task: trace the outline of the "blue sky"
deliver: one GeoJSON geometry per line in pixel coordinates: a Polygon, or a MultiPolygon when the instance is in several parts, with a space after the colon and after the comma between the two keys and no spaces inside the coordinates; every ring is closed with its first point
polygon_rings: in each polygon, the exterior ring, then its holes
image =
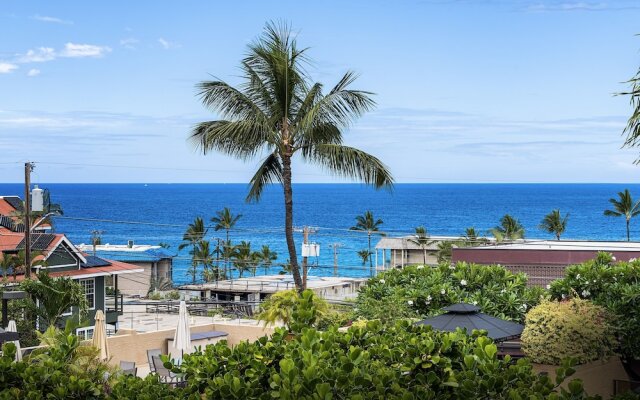
{"type": "MultiPolygon", "coordinates": [[[[1,1],[0,18],[0,182],[18,182],[23,178],[19,162],[38,161],[35,179],[44,182],[247,182],[259,161],[245,163],[217,155],[201,156],[186,141],[191,126],[198,121],[216,118],[195,97],[195,84],[211,74],[235,84],[239,82],[239,64],[248,43],[260,34],[267,20],[290,21],[301,45],[310,47],[312,77],[329,86],[350,68],[361,74],[356,86],[377,93],[378,109],[364,117],[346,135],[346,142],[381,157],[399,182],[638,182],[639,167],[632,165],[640,150],[621,149],[621,132],[631,111],[627,98],[613,96],[640,66],[640,5],[635,1],[516,0],[512,1],[421,1],[217,2],[121,1],[99,2],[1,1]]],[[[294,178],[298,183],[335,181],[315,167],[297,163],[294,178]]]]}

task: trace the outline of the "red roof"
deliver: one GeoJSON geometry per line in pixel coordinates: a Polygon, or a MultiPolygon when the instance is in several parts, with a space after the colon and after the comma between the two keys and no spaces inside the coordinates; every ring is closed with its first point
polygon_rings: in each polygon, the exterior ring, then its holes
{"type": "Polygon", "coordinates": [[[12,213],[16,211],[16,209],[10,204],[5,200],[2,198],[0,198],[0,215],[3,215],[8,216],[12,213]]]}
{"type": "MultiPolygon", "coordinates": [[[[75,277],[80,278],[84,276],[96,276],[115,275],[140,272],[144,270],[140,267],[135,265],[117,261],[109,260],[105,260],[112,264],[111,265],[98,267],[82,268],[76,270],[56,272],[49,272],[50,277],[68,277],[73,278],[75,277]]],[[[7,280],[10,282],[20,282],[25,279],[24,275],[17,275],[15,281],[12,276],[7,275],[7,280]]]]}

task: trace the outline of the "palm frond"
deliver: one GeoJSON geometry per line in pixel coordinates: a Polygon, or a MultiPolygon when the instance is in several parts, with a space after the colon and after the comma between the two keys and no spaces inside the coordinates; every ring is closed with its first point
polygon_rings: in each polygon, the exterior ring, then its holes
{"type": "Polygon", "coordinates": [[[378,188],[390,188],[393,184],[394,180],[387,168],[379,159],[359,149],[338,144],[319,144],[313,146],[307,153],[306,158],[310,161],[315,163],[325,168],[334,175],[349,178],[354,178],[378,188]]]}
{"type": "Polygon", "coordinates": [[[251,98],[239,90],[222,81],[204,81],[197,84],[198,91],[197,95],[205,105],[213,111],[219,113],[223,119],[251,119],[264,122],[268,119],[261,108],[253,102],[251,98]]]}
{"type": "Polygon", "coordinates": [[[215,150],[237,158],[245,160],[253,157],[268,143],[272,141],[273,137],[271,127],[258,123],[253,120],[227,121],[222,120],[220,121],[210,121],[199,123],[193,128],[190,139],[194,144],[196,148],[201,150],[205,154],[210,151],[215,150]]]}
{"type": "Polygon", "coordinates": [[[258,169],[250,181],[250,189],[245,201],[258,201],[260,198],[264,188],[268,183],[282,182],[282,166],[276,152],[274,152],[267,156],[258,169]]]}

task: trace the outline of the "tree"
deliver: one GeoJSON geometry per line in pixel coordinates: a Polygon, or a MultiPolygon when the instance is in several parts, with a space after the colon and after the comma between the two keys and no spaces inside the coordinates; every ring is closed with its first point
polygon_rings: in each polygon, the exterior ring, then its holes
{"type": "Polygon", "coordinates": [[[217,151],[242,160],[249,160],[262,153],[267,154],[251,179],[247,201],[258,201],[268,184],[279,182],[283,188],[285,212],[285,234],[293,278],[298,290],[304,291],[293,234],[292,160],[297,154],[305,161],[322,166],[333,175],[358,179],[377,188],[392,186],[393,179],[384,164],[375,157],[355,148],[343,145],[343,130],[361,115],[373,108],[374,103],[369,92],[350,89],[357,76],[350,71],[327,93],[323,93],[323,84],[312,83],[304,68],[306,60],[306,49],[299,49],[289,26],[270,23],[261,38],[249,45],[249,50],[241,66],[245,83],[238,89],[222,81],[203,81],[198,86],[203,104],[221,115],[223,119],[198,123],[192,132],[191,139],[203,153],[217,151]]]}
{"type": "Polygon", "coordinates": [[[438,263],[451,263],[452,251],[453,247],[458,244],[457,242],[446,240],[437,243],[437,250],[436,254],[438,263]]]}
{"type": "Polygon", "coordinates": [[[37,279],[27,279],[21,283],[22,289],[38,300],[39,305],[35,310],[37,315],[44,326],[55,326],[60,319],[62,314],[71,307],[75,306],[79,307],[79,315],[82,316],[86,314],[87,308],[87,302],[83,288],[78,282],[66,277],[54,278],[50,277],[47,271],[43,270],[37,274],[37,279]]]}
{"type": "Polygon", "coordinates": [[[567,223],[569,216],[568,212],[563,218],[559,209],[555,209],[545,216],[538,228],[550,234],[554,234],[557,240],[560,240],[561,235],[563,234],[566,229],[567,223]]]}
{"type": "MultiPolygon", "coordinates": [[[[631,115],[623,132],[627,134],[623,147],[638,147],[640,144],[640,68],[635,76],[628,82],[631,86],[631,90],[628,92],[618,93],[621,95],[628,95],[630,98],[630,104],[633,110],[631,115]]],[[[640,163],[640,158],[637,158],[635,162],[636,164],[640,163]]]]}
{"type": "MultiPolygon", "coordinates": [[[[203,268],[202,274],[204,281],[209,282],[216,280],[218,280],[220,276],[218,267],[214,269],[215,264],[215,260],[212,250],[211,252],[210,242],[205,240],[201,240],[197,245],[194,252],[194,257],[197,263],[196,266],[200,264],[203,268]]],[[[195,278],[196,270],[193,273],[193,279],[195,283],[195,278]]]]}
{"type": "Polygon", "coordinates": [[[465,233],[462,235],[461,240],[459,244],[468,247],[487,244],[488,240],[486,237],[483,237],[478,234],[474,227],[469,227],[465,229],[465,233]]]}
{"type": "Polygon", "coordinates": [[[183,235],[183,243],[179,244],[178,250],[181,250],[187,247],[191,246],[191,249],[189,253],[192,257],[190,268],[188,272],[192,276],[194,285],[196,280],[198,262],[196,255],[196,248],[204,238],[208,230],[205,226],[202,218],[197,216],[192,224],[191,222],[183,235]]]}
{"type": "MultiPolygon", "coordinates": [[[[384,223],[381,219],[375,219],[371,211],[367,210],[364,214],[356,217],[356,225],[350,228],[350,230],[363,231],[367,233],[368,241],[368,249],[369,255],[372,253],[371,248],[371,236],[374,234],[378,234],[384,236],[384,233],[379,231],[379,227],[384,223]]],[[[369,257],[369,263],[372,277],[373,275],[373,267],[371,257],[369,257]]]]}
{"type": "Polygon", "coordinates": [[[625,217],[626,223],[627,240],[630,241],[630,220],[640,214],[640,201],[634,203],[634,202],[628,189],[624,189],[626,191],[618,193],[619,200],[612,198],[608,200],[613,206],[614,210],[604,210],[604,216],[625,217]]]}
{"type": "Polygon", "coordinates": [[[499,225],[489,231],[494,235],[494,236],[498,242],[505,240],[515,240],[524,238],[524,234],[525,232],[524,228],[517,219],[506,213],[500,220],[500,225],[499,225]]]}
{"type": "Polygon", "coordinates": [[[408,238],[409,242],[413,243],[417,245],[422,249],[423,253],[423,264],[426,265],[427,263],[427,249],[429,245],[435,243],[435,241],[431,240],[429,235],[427,231],[424,226],[420,226],[415,228],[415,236],[409,239],[408,238]]]}
{"type": "MultiPolygon", "coordinates": [[[[230,236],[230,230],[233,229],[238,221],[242,216],[242,214],[234,215],[228,207],[225,207],[224,209],[216,212],[216,216],[212,217],[211,220],[215,225],[213,230],[218,231],[224,229],[226,232],[226,239],[225,243],[231,245],[230,236]]],[[[230,254],[229,251],[223,251],[223,255],[226,254],[224,257],[225,265],[225,276],[226,276],[229,263],[229,258],[230,254]]],[[[221,250],[218,247],[217,251],[221,250]]]]}
{"type": "Polygon", "coordinates": [[[0,264],[0,268],[2,271],[3,279],[7,277],[7,272],[11,271],[13,272],[17,266],[17,264],[15,256],[13,255],[0,252],[0,264]]]}
{"type": "Polygon", "coordinates": [[[370,258],[371,254],[371,253],[368,249],[365,249],[357,251],[358,256],[362,259],[362,265],[364,266],[370,258]]]}
{"type": "Polygon", "coordinates": [[[273,265],[273,262],[277,260],[278,254],[270,249],[269,245],[263,245],[260,251],[256,252],[256,258],[265,270],[265,275],[269,274],[268,273],[268,269],[273,265]]]}
{"type": "Polygon", "coordinates": [[[242,278],[243,272],[247,271],[251,271],[255,277],[255,270],[258,264],[258,260],[255,253],[251,251],[251,242],[242,241],[239,245],[235,246],[232,256],[233,264],[239,273],[239,277],[242,278]]]}

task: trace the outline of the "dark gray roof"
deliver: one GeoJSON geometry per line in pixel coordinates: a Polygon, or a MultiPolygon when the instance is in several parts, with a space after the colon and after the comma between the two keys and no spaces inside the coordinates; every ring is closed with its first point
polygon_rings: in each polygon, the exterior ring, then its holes
{"type": "Polygon", "coordinates": [[[22,211],[23,209],[23,203],[21,199],[17,196],[4,196],[3,199],[8,203],[15,209],[18,211],[22,211]]]}
{"type": "Polygon", "coordinates": [[[89,255],[85,255],[86,262],[80,265],[84,268],[98,267],[105,266],[110,266],[111,264],[110,262],[101,258],[95,256],[89,255]]]}
{"type": "Polygon", "coordinates": [[[514,339],[520,337],[524,327],[523,325],[501,319],[479,312],[479,308],[468,304],[461,303],[444,308],[449,312],[444,314],[417,322],[416,325],[430,325],[436,330],[454,332],[458,328],[465,329],[470,335],[474,329],[487,331],[487,336],[497,341],[502,341],[514,339]]]}

